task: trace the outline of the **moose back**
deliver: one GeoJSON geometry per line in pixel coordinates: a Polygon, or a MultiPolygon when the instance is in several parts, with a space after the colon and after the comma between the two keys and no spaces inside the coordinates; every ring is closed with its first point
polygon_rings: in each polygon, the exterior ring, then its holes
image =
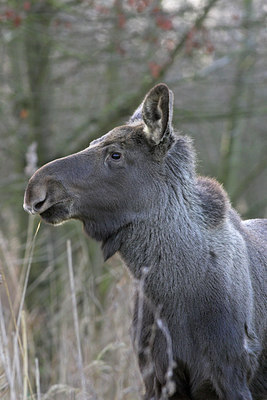
{"type": "Polygon", "coordinates": [[[266,220],[253,220],[243,221],[230,205],[227,195],[219,184],[214,180],[197,176],[195,169],[195,155],[189,138],[174,133],[172,126],[173,94],[165,84],[160,84],[151,89],[128,123],[112,130],[81,152],[50,162],[38,170],[29,181],[25,194],[24,209],[33,214],[39,214],[43,220],[51,224],[57,224],[72,218],[82,221],[87,234],[101,242],[105,260],[118,251],[134,278],[140,281],[140,288],[137,292],[133,320],[133,341],[145,387],[144,400],[267,400],[266,246],[265,239],[267,228],[266,220]]]}

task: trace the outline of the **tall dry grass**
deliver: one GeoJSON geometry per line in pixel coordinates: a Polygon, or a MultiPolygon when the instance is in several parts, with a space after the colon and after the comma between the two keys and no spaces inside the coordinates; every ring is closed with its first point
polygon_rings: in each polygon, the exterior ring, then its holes
{"type": "Polygon", "coordinates": [[[100,247],[86,239],[78,226],[71,223],[69,228],[49,228],[42,223],[38,232],[36,220],[30,217],[24,240],[25,244],[21,246],[16,238],[9,240],[2,231],[0,237],[0,266],[1,270],[0,299],[0,398],[4,400],[64,400],[106,399],[127,400],[139,400],[142,386],[131,344],[129,334],[133,287],[131,280],[121,262],[116,256],[107,264],[103,264],[100,247]]]}

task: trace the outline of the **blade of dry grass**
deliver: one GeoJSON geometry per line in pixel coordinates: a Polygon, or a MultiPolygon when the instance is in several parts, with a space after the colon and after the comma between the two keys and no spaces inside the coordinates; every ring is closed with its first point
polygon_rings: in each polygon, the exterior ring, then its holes
{"type": "Polygon", "coordinates": [[[28,348],[27,337],[26,318],[25,312],[23,309],[21,317],[22,337],[23,351],[23,400],[27,400],[28,390],[28,348]]]}
{"type": "MultiPolygon", "coordinates": [[[[67,239],[67,254],[68,262],[69,276],[71,293],[72,303],[72,307],[74,323],[75,332],[77,345],[78,367],[80,376],[81,384],[83,395],[83,400],[87,400],[86,389],[86,383],[84,371],[83,366],[83,362],[81,346],[79,328],[79,324],[76,298],[73,268],[72,258],[71,241],[67,239]]],[[[93,389],[91,387],[91,392],[94,400],[96,399],[96,395],[93,389]]]]}
{"type": "Polygon", "coordinates": [[[19,350],[18,343],[15,339],[15,334],[16,333],[12,332],[13,344],[13,358],[15,366],[16,378],[16,389],[17,391],[18,389],[21,394],[23,391],[22,374],[21,370],[21,366],[19,354],[19,350]]]}
{"type": "MultiPolygon", "coordinates": [[[[4,270],[0,270],[3,281],[7,297],[11,315],[11,319],[13,322],[15,330],[14,345],[14,349],[18,343],[22,358],[24,363],[25,354],[23,345],[20,338],[19,332],[22,315],[22,311],[24,304],[26,292],[32,261],[35,244],[36,238],[42,221],[39,222],[32,240],[29,252],[29,256],[26,273],[22,294],[20,304],[17,320],[16,319],[13,306],[11,299],[10,293],[5,275],[4,270]]],[[[12,392],[13,383],[15,378],[16,365],[16,361],[14,356],[11,376],[9,380],[10,387],[12,392]]],[[[30,395],[33,400],[34,397],[33,392],[30,381],[28,375],[28,366],[25,370],[26,364],[24,364],[24,378],[26,375],[27,383],[28,388],[29,386],[30,395]]],[[[1,320],[3,326],[4,319],[2,315],[1,320]]],[[[24,399],[26,399],[25,394],[25,386],[24,387],[24,399]]],[[[7,349],[7,343],[6,346],[7,349]]],[[[24,386],[25,382],[24,380],[24,386]]]]}
{"type": "Polygon", "coordinates": [[[28,284],[29,276],[32,263],[33,255],[36,239],[41,223],[41,220],[39,222],[32,240],[29,253],[27,267],[25,277],[22,294],[21,298],[20,303],[17,320],[16,323],[16,337],[18,334],[18,330],[19,332],[21,318],[23,306],[24,306],[25,297],[28,284]]]}
{"type": "Polygon", "coordinates": [[[14,379],[11,371],[11,367],[10,356],[8,346],[8,338],[6,332],[5,324],[2,307],[2,302],[0,297],[0,357],[5,373],[6,378],[8,383],[10,394],[10,400],[16,400],[14,385],[14,379]]]}
{"type": "Polygon", "coordinates": [[[40,382],[40,378],[39,363],[38,358],[35,358],[35,378],[36,386],[37,396],[37,400],[41,400],[40,382]]]}

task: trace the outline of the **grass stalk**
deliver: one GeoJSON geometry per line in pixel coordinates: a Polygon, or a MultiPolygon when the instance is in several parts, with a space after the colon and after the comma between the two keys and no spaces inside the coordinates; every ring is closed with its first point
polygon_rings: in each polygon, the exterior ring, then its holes
{"type": "Polygon", "coordinates": [[[32,263],[34,249],[35,245],[36,237],[40,227],[41,222],[40,220],[37,227],[33,238],[32,241],[29,253],[28,262],[25,277],[22,294],[16,324],[16,335],[18,335],[18,333],[20,326],[21,317],[22,311],[24,304],[29,277],[31,267],[32,263]]]}
{"type": "MultiPolygon", "coordinates": [[[[0,271],[3,281],[7,297],[11,315],[11,318],[13,322],[15,330],[14,347],[15,348],[17,343],[18,343],[22,358],[24,363],[25,352],[24,351],[24,347],[19,334],[20,325],[26,292],[32,261],[35,243],[37,234],[39,230],[41,222],[39,222],[34,235],[29,252],[29,256],[26,273],[20,304],[17,320],[16,319],[13,306],[11,299],[10,293],[5,275],[4,270],[0,271]]],[[[30,395],[33,400],[34,397],[30,381],[28,375],[28,368],[25,370],[26,364],[24,366],[24,375],[26,374],[27,383],[27,387],[29,387],[30,395]]],[[[10,383],[14,382],[15,377],[16,363],[14,357],[13,363],[12,372],[10,380],[10,383]]],[[[23,393],[25,399],[27,398],[23,393]]],[[[0,319],[4,321],[1,317],[0,319]]]]}
{"type": "Polygon", "coordinates": [[[37,396],[37,400],[41,400],[40,382],[40,378],[39,363],[38,358],[35,358],[35,378],[36,386],[37,396]]]}
{"type": "Polygon", "coordinates": [[[19,354],[18,342],[15,339],[15,334],[16,333],[12,332],[13,344],[13,361],[15,365],[15,370],[16,374],[15,375],[17,379],[16,382],[16,390],[20,390],[19,391],[21,394],[23,391],[22,375],[23,375],[21,371],[21,366],[19,354]]]}
{"type": "Polygon", "coordinates": [[[24,310],[23,309],[21,316],[22,339],[23,351],[23,400],[27,400],[28,392],[28,349],[27,336],[26,319],[26,315],[24,310]]]}
{"type": "Polygon", "coordinates": [[[1,297],[0,299],[0,359],[4,368],[6,378],[8,383],[10,395],[10,400],[16,400],[15,393],[14,382],[14,378],[11,371],[11,367],[10,356],[8,348],[8,338],[6,333],[6,329],[4,320],[1,297]]]}
{"type": "Polygon", "coordinates": [[[83,362],[81,346],[79,328],[79,324],[76,298],[74,278],[73,267],[72,257],[71,242],[70,240],[67,240],[67,253],[68,263],[69,275],[71,295],[72,303],[72,307],[75,333],[77,346],[78,358],[77,366],[79,371],[83,396],[82,395],[83,400],[86,400],[86,382],[83,367],[83,362]]]}

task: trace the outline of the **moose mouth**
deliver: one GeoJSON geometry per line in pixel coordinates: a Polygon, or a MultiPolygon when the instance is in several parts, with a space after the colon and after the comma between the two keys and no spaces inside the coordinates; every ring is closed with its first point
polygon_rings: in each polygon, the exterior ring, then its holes
{"type": "Polygon", "coordinates": [[[61,202],[54,204],[50,207],[40,214],[40,216],[45,222],[49,224],[56,225],[60,224],[71,218],[70,211],[70,204],[66,204],[66,202],[61,202]]]}

